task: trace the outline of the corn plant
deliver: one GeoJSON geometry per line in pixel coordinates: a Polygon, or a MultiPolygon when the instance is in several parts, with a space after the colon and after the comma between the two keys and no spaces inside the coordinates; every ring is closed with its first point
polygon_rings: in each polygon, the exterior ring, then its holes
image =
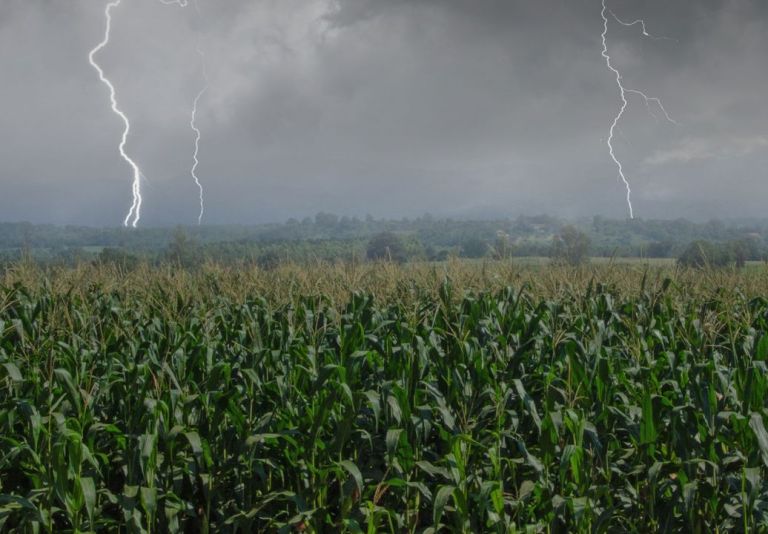
{"type": "Polygon", "coordinates": [[[264,286],[243,281],[238,294],[223,289],[236,276],[212,271],[193,277],[146,270],[141,284],[118,286],[85,276],[62,291],[62,273],[33,282],[20,279],[0,286],[0,532],[419,532],[751,532],[768,530],[768,300],[719,287],[690,294],[684,279],[639,284],[632,290],[590,281],[577,291],[563,277],[561,291],[531,285],[465,290],[449,277],[402,278],[383,298],[370,291],[322,294],[302,289],[287,295],[268,294],[264,286]]]}

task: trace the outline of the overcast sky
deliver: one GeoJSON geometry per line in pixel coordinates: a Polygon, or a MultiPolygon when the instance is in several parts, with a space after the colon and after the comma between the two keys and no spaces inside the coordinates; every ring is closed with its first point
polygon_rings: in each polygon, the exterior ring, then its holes
{"type": "MultiPolygon", "coordinates": [[[[197,41],[205,52],[211,86],[197,116],[202,133],[199,174],[206,188],[206,223],[246,223],[276,221],[328,211],[346,215],[415,216],[425,213],[469,217],[547,213],[569,217],[598,214],[626,218],[625,192],[605,145],[608,129],[621,103],[616,82],[601,56],[601,0],[199,0],[200,11],[164,5],[158,0],[125,0],[114,12],[113,41],[96,58],[115,85],[120,106],[132,120],[133,131],[127,148],[145,173],[143,225],[196,223],[196,188],[189,173],[194,138],[189,126],[190,107],[202,83],[197,41]]],[[[643,101],[633,95],[614,144],[633,188],[635,215],[643,218],[764,216],[768,189],[768,2],[761,0],[608,0],[610,9],[623,20],[645,19],[649,33],[671,39],[644,39],[640,26],[624,27],[611,18],[608,36],[609,51],[627,86],[661,99],[678,127],[650,114],[643,101]]],[[[87,61],[88,52],[103,38],[105,0],[0,0],[0,220],[119,226],[131,203],[131,171],[116,151],[123,125],[109,109],[108,93],[87,61]]]]}

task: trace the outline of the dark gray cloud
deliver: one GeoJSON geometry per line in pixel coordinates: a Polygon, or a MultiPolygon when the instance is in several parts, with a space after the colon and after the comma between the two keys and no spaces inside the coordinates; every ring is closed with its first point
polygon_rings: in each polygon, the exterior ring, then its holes
{"type": "MultiPolygon", "coordinates": [[[[624,191],[604,145],[608,127],[620,103],[615,82],[600,56],[600,0],[199,0],[201,12],[162,5],[158,0],[125,0],[115,14],[113,42],[98,58],[117,87],[120,103],[134,123],[129,148],[144,170],[144,224],[192,223],[196,218],[195,189],[188,172],[192,139],[188,111],[201,82],[195,47],[198,38],[206,53],[211,86],[199,112],[203,138],[200,173],[207,189],[208,223],[266,221],[327,211],[380,215],[533,213],[625,215],[624,191]]],[[[762,199],[768,191],[765,89],[768,85],[768,3],[757,0],[608,0],[612,10],[623,20],[646,19],[649,31],[674,40],[644,40],[638,29],[611,23],[608,44],[627,85],[661,98],[679,126],[658,121],[633,97],[616,143],[633,186],[636,215],[643,217],[764,216],[762,199]]],[[[87,53],[102,38],[104,0],[2,0],[0,10],[0,219],[99,224],[119,224],[130,202],[130,173],[115,151],[121,124],[109,111],[107,95],[87,61],[87,53]]]]}

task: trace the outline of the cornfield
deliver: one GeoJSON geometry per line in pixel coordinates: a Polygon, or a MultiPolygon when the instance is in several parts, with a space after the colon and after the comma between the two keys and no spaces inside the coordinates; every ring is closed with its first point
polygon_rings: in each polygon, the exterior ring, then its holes
{"type": "Polygon", "coordinates": [[[328,266],[307,274],[289,266],[269,273],[224,271],[211,266],[196,274],[146,268],[138,273],[104,272],[92,267],[45,274],[25,267],[6,273],[0,286],[0,529],[4,532],[656,532],[768,531],[768,365],[768,308],[766,274],[646,272],[627,268],[566,270],[454,265],[445,271],[378,266],[351,273],[348,267],[328,266]]]}

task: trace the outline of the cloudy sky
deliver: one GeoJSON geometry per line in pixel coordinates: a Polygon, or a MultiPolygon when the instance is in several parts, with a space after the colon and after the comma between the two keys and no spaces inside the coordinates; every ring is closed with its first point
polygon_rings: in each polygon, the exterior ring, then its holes
{"type": "MultiPolygon", "coordinates": [[[[125,0],[114,12],[113,41],[96,57],[115,85],[120,105],[131,119],[133,130],[127,148],[145,173],[143,225],[194,223],[197,217],[196,190],[189,172],[194,138],[189,126],[190,107],[203,81],[196,43],[205,51],[210,86],[197,116],[203,133],[199,172],[206,189],[206,223],[278,221],[328,211],[342,214],[396,217],[432,214],[470,217],[546,213],[568,217],[597,214],[626,218],[625,192],[605,146],[608,129],[621,103],[616,82],[601,56],[601,0],[199,0],[199,10],[164,5],[158,0],[125,0]]],[[[628,110],[618,128],[615,145],[633,189],[635,215],[642,218],[764,216],[768,186],[768,2],[760,0],[606,0],[621,20],[645,19],[649,34],[670,39],[645,39],[639,26],[625,27],[610,19],[608,42],[615,66],[622,71],[626,86],[660,98],[677,125],[666,122],[659,110],[630,94],[628,110]]],[[[108,93],[87,61],[88,52],[103,38],[105,0],[0,0],[0,220],[119,226],[131,202],[131,172],[116,152],[123,124],[109,109],[108,93]]]]}

